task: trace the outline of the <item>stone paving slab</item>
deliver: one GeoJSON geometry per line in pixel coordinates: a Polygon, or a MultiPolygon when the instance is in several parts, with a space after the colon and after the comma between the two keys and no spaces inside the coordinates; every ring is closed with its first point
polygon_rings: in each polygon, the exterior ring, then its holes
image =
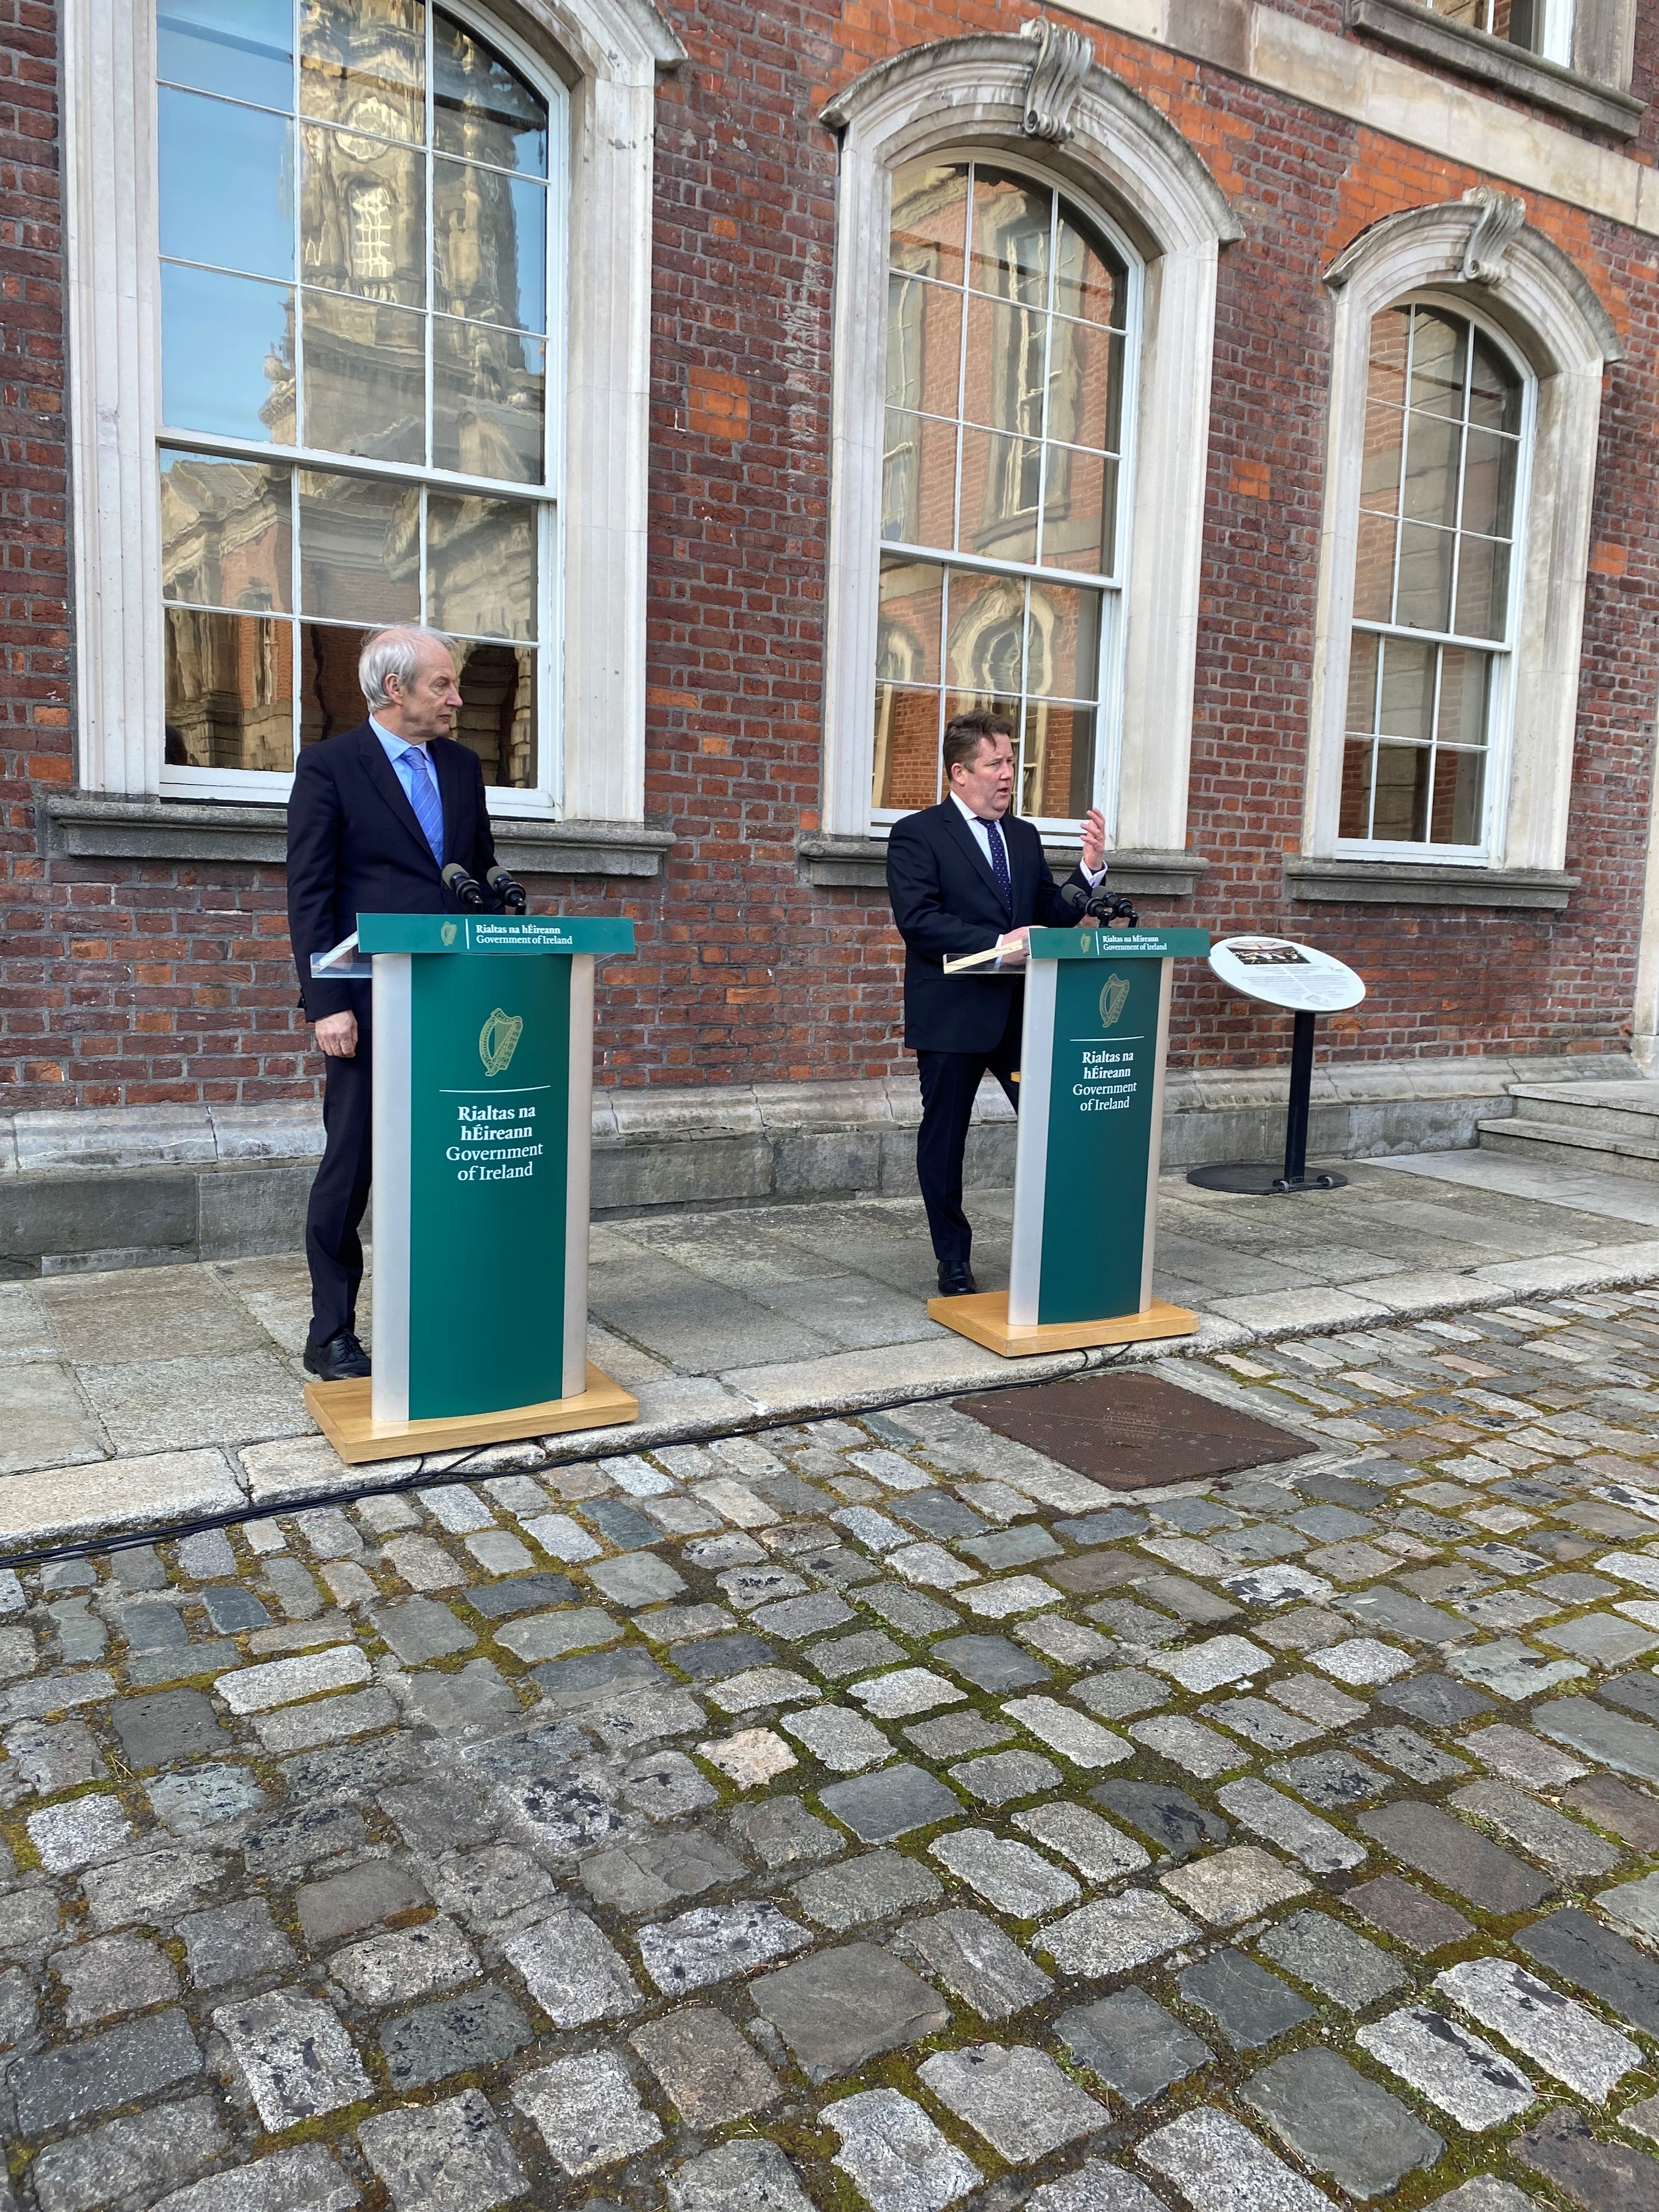
{"type": "Polygon", "coordinates": [[[1230,1480],[1144,1491],[1130,1505],[933,1401],[560,1461],[514,1449],[372,1492],[0,1573],[0,2060],[18,2212],[270,2212],[568,2203],[636,2212],[893,2212],[962,2203],[986,2212],[1318,2212],[1337,2202],[1479,2212],[1648,2202],[1659,2055],[1659,1804],[1639,1748],[1659,1732],[1659,1680],[1619,1635],[1659,1548],[1659,1295],[1641,1289],[1522,1298],[1219,1346],[1184,1364],[1194,1382],[1305,1434],[1306,1455],[1230,1480]],[[1327,1546],[1353,1547],[1324,1596],[1261,1581],[1327,1546]],[[1460,1613],[1472,1586],[1540,1597],[1535,1620],[1460,1613]],[[1550,1637],[1574,1624],[1577,1674],[1550,1677],[1550,1637]]]}
{"type": "MultiPolygon", "coordinates": [[[[304,1265],[297,1255],[0,1286],[0,1547],[62,1540],[355,1494],[364,1475],[342,1468],[303,1410],[296,1316],[305,1311],[304,1265]],[[158,1358],[157,1346],[174,1339],[190,1348],[158,1358]]],[[[608,1222],[596,1228],[592,1355],[641,1396],[641,1419],[627,1429],[497,1449],[497,1467],[609,1457],[783,1421],[835,1417],[1009,1380],[1074,1374],[1079,1355],[1006,1364],[926,1319],[931,1271],[919,1203],[895,1199],[608,1222]]],[[[1208,1358],[1283,1335],[1429,1318],[1659,1276],[1659,1248],[1613,1177],[1581,1187],[1548,1167],[1471,1152],[1346,1164],[1350,1188],[1319,1196],[1320,1233],[1310,1239],[1279,1201],[1200,1193],[1173,1175],[1162,1183],[1160,1220],[1180,1273],[1155,1285],[1203,1315],[1197,1337],[1085,1357],[1084,1364],[1177,1361],[1202,1389],[1208,1358]]],[[[1385,1437],[1389,1401],[1361,1420],[1328,1367],[1270,1409],[1304,1434],[1324,1419],[1385,1437]]],[[[1005,1280],[1006,1193],[979,1194],[982,1284],[1005,1280]]],[[[393,1462],[374,1479],[393,1481],[416,1470],[393,1462]]],[[[714,1496],[683,1510],[725,1510],[714,1496]]],[[[964,1573],[994,1564],[967,1553],[964,1573]]]]}

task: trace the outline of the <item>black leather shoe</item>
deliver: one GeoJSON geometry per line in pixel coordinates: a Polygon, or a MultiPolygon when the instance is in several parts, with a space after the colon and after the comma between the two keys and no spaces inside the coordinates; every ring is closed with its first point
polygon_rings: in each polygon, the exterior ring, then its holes
{"type": "Polygon", "coordinates": [[[371,1362],[354,1332],[345,1328],[321,1345],[307,1344],[302,1362],[307,1371],[325,1382],[366,1378],[371,1375],[371,1362]]]}
{"type": "Polygon", "coordinates": [[[964,1262],[940,1263],[938,1273],[939,1289],[941,1295],[950,1297],[975,1294],[977,1286],[969,1267],[964,1262]]]}

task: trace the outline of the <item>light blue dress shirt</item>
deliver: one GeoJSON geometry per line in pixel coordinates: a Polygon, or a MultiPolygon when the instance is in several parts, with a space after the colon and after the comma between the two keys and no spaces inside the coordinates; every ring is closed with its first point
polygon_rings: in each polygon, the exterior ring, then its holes
{"type": "Polygon", "coordinates": [[[422,771],[410,756],[418,755],[425,759],[425,773],[429,781],[431,793],[436,796],[440,825],[443,820],[441,795],[430,756],[425,748],[415,746],[386,729],[371,714],[368,723],[395,771],[418,821],[422,812],[416,802],[414,777],[422,771]]]}
{"type": "MultiPolygon", "coordinates": [[[[953,789],[949,795],[960,811],[988,866],[995,872],[991,854],[988,824],[975,814],[953,789]]],[[[1097,888],[1108,872],[1104,866],[1092,871],[1080,866],[1079,871],[1091,890],[1097,888]]]]}

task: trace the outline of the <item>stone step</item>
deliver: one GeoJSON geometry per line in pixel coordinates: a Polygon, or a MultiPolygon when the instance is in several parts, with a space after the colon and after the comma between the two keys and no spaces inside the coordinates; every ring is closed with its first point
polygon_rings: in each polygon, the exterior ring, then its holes
{"type": "Polygon", "coordinates": [[[1616,1133],[1516,1116],[1479,1123],[1479,1146],[1482,1150],[1588,1170],[1659,1181],[1659,1142],[1616,1133]]]}
{"type": "Polygon", "coordinates": [[[1554,1085],[1518,1085],[1510,1086],[1510,1095],[1516,1102],[1515,1113],[1528,1121],[1624,1135],[1646,1141],[1659,1142],[1659,1081],[1632,1080],[1554,1085]]]}

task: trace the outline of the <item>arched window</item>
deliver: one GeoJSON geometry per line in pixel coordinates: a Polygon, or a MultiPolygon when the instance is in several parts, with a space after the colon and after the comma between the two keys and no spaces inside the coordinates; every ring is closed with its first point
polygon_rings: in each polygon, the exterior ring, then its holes
{"type": "Polygon", "coordinates": [[[182,790],[254,791],[289,773],[296,750],[363,718],[354,664],[366,629],[390,620],[424,620],[457,636],[465,706],[455,733],[480,754],[487,782],[526,790],[551,787],[546,706],[554,695],[558,517],[548,355],[563,203],[549,181],[561,173],[565,94],[451,10],[410,0],[178,0],[158,17],[161,384],[159,448],[169,783],[182,790]]]}
{"type": "Polygon", "coordinates": [[[813,881],[878,882],[882,839],[898,814],[938,799],[941,727],[958,706],[995,702],[1014,721],[1022,773],[1017,803],[1042,825],[1054,860],[1075,849],[1078,817],[1092,804],[1103,808],[1121,882],[1156,896],[1186,896],[1206,864],[1187,850],[1187,801],[1218,254],[1240,227],[1214,177],[1167,118],[1075,46],[1051,95],[1036,74],[1051,44],[1047,32],[945,39],[889,58],[836,93],[823,118],[840,135],[822,813],[799,847],[813,881]]]}
{"type": "Polygon", "coordinates": [[[1482,185],[1462,200],[1397,211],[1364,229],[1325,271],[1334,307],[1325,507],[1310,702],[1311,742],[1302,850],[1285,861],[1286,891],[1297,900],[1561,908],[1575,887],[1565,865],[1601,376],[1623,355],[1620,337],[1583,270],[1528,223],[1520,201],[1482,185]]]}
{"type": "Polygon", "coordinates": [[[1522,534],[1533,407],[1533,380],[1495,336],[1468,314],[1431,300],[1393,305],[1371,320],[1338,841],[1346,847],[1449,848],[1474,857],[1486,852],[1492,759],[1503,757],[1509,726],[1520,579],[1515,549],[1522,534]]]}
{"type": "Polygon", "coordinates": [[[1040,819],[1070,822],[1095,803],[1115,720],[1121,567],[1120,517],[1128,495],[1123,428],[1139,271],[1127,248],[1048,182],[1000,161],[922,159],[893,176],[881,524],[882,553],[872,804],[878,820],[938,799],[943,726],[969,707],[998,706],[1015,722],[1019,811],[1040,819]]]}

